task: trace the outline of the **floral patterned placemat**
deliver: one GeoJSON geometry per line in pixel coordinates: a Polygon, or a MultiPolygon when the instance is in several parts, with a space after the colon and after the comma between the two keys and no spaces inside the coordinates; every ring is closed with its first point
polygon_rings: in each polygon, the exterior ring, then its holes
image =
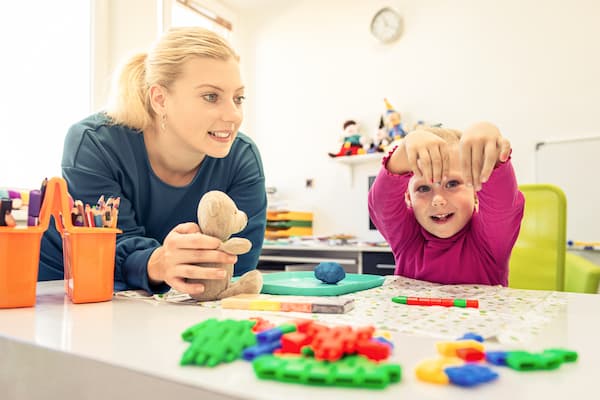
{"type": "MultiPolygon", "coordinates": [[[[357,323],[373,325],[380,329],[450,340],[461,336],[467,332],[475,332],[487,339],[495,338],[501,343],[519,343],[528,342],[539,333],[542,327],[566,308],[566,295],[556,292],[511,289],[499,286],[471,285],[442,285],[415,280],[397,276],[387,277],[383,286],[366,291],[352,294],[355,298],[355,309],[334,319],[336,322],[356,325],[357,323]],[[404,305],[392,302],[391,298],[397,296],[475,299],[479,301],[479,308],[404,305]]],[[[320,320],[325,320],[331,316],[316,316],[320,320]]]]}
{"type": "MultiPolygon", "coordinates": [[[[310,314],[313,319],[327,323],[360,326],[371,325],[381,330],[432,337],[444,340],[456,339],[467,332],[474,332],[488,339],[494,339],[503,344],[518,344],[530,342],[539,334],[543,327],[566,308],[566,294],[557,292],[512,289],[499,286],[473,285],[442,285],[396,276],[387,276],[384,284],[380,287],[341,296],[355,299],[355,308],[344,314],[310,314]],[[479,308],[404,305],[392,302],[391,298],[397,296],[418,297],[475,299],[479,301],[479,308]]],[[[220,308],[220,301],[199,303],[190,299],[189,296],[171,292],[163,296],[145,296],[137,291],[117,292],[118,297],[143,298],[154,301],[164,301],[176,303],[193,304],[209,308],[220,308]]],[[[256,311],[257,315],[266,319],[273,318],[306,318],[306,313],[256,311]]],[[[237,315],[246,315],[248,311],[228,310],[237,315]]]]}

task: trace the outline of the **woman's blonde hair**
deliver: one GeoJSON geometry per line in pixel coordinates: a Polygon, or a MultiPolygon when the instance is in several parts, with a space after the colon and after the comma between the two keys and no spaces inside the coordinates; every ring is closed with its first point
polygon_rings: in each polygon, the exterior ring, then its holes
{"type": "Polygon", "coordinates": [[[195,57],[209,58],[226,61],[232,58],[239,61],[238,56],[229,44],[217,34],[207,29],[196,27],[186,27],[184,28],[173,28],[165,33],[148,53],[137,54],[124,64],[116,76],[106,113],[115,124],[122,124],[141,131],[152,125],[156,114],[152,108],[149,97],[149,88],[156,83],[168,89],[180,77],[184,63],[195,57]]]}

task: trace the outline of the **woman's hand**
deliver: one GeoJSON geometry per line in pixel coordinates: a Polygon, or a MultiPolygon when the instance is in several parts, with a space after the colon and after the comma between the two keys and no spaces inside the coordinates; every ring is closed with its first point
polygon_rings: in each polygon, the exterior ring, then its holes
{"type": "Polygon", "coordinates": [[[482,186],[489,178],[495,166],[498,162],[505,162],[510,155],[511,147],[509,140],[503,137],[497,127],[490,123],[486,122],[480,122],[466,129],[460,141],[461,166],[464,180],[467,185],[472,185],[476,191],[480,190],[482,186]]]}
{"type": "Polygon", "coordinates": [[[237,260],[237,256],[231,255],[217,249],[221,243],[219,239],[202,234],[197,223],[185,223],[177,226],[167,235],[162,246],[153,252],[148,262],[147,270],[150,281],[154,284],[165,282],[175,290],[193,295],[201,294],[204,290],[204,284],[187,282],[188,279],[226,279],[225,270],[218,268],[211,268],[199,267],[195,264],[207,263],[216,264],[234,264],[237,260]]]}

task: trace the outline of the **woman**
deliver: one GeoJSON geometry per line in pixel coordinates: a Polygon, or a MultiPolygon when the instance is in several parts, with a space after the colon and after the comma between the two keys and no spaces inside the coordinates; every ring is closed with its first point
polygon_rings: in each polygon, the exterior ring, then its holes
{"type": "MultiPolygon", "coordinates": [[[[265,180],[259,151],[251,139],[237,131],[243,119],[242,106],[244,95],[237,55],[225,41],[213,32],[200,28],[175,28],[166,33],[148,53],[135,56],[125,65],[118,78],[116,88],[107,111],[90,116],[71,127],[65,140],[61,170],[73,197],[93,205],[101,195],[120,198],[118,226],[124,233],[117,236],[115,267],[115,290],[140,289],[156,293],[172,288],[193,295],[203,292],[202,284],[187,281],[193,279],[224,279],[223,270],[195,267],[200,263],[235,263],[235,276],[256,268],[263,241],[266,222],[266,205],[265,180]],[[211,190],[220,190],[228,194],[248,216],[248,225],[238,236],[248,238],[253,246],[249,253],[236,257],[216,250],[220,240],[200,234],[196,219],[197,203],[204,193],[211,190]]],[[[43,236],[39,280],[63,279],[61,235],[52,227],[43,236]]]]}

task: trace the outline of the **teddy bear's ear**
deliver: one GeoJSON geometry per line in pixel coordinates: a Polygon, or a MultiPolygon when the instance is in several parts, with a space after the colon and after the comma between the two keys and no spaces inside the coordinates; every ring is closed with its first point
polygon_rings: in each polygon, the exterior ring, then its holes
{"type": "Polygon", "coordinates": [[[237,210],[236,215],[236,220],[235,229],[236,229],[234,233],[240,232],[241,231],[246,227],[248,219],[246,214],[242,211],[241,210],[237,210]]]}

